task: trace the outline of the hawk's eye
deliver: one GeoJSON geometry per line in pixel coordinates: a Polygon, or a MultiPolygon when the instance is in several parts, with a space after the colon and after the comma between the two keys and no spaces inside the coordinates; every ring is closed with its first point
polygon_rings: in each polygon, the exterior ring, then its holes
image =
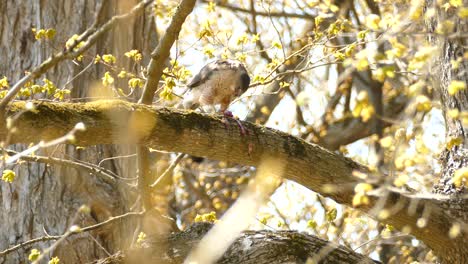
{"type": "Polygon", "coordinates": [[[241,83],[242,87],[241,85],[242,90],[244,90],[244,91],[248,89],[250,83],[250,79],[249,75],[244,73],[244,74],[241,75],[241,83]]]}

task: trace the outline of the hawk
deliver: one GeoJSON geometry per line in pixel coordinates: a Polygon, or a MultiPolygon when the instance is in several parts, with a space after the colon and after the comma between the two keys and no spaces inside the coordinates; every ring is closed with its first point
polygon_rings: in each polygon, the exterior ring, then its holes
{"type": "Polygon", "coordinates": [[[184,97],[183,104],[184,108],[191,108],[193,109],[199,106],[213,106],[219,104],[221,107],[219,111],[230,114],[226,111],[229,105],[233,100],[241,95],[248,89],[250,82],[250,78],[246,69],[242,63],[235,60],[221,59],[209,63],[202,68],[199,73],[195,75],[188,85],[189,89],[191,89],[191,93],[184,97]]]}

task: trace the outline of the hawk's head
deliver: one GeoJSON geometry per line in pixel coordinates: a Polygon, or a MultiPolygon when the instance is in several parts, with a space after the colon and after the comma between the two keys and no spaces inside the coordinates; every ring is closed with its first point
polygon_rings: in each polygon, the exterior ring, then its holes
{"type": "Polygon", "coordinates": [[[228,104],[237,97],[243,94],[248,89],[250,82],[250,77],[244,65],[240,62],[236,60],[222,59],[208,63],[197,73],[187,86],[193,90],[191,98],[186,98],[193,103],[203,105],[210,105],[221,104],[222,108],[223,109],[227,108],[228,104]]]}

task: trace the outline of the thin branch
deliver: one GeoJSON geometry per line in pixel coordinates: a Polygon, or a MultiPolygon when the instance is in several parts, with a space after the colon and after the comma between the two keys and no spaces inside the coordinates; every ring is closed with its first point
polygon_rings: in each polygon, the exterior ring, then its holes
{"type": "MultiPolygon", "coordinates": [[[[193,10],[196,0],[182,0],[177,9],[164,35],[154,50],[151,54],[151,59],[147,68],[148,70],[148,75],[144,87],[143,93],[139,101],[139,103],[150,105],[152,102],[164,69],[165,63],[169,57],[171,48],[178,37],[183,24],[188,16],[193,10]]],[[[144,208],[148,210],[152,207],[150,188],[151,180],[151,172],[149,156],[150,154],[148,149],[144,146],[137,146],[138,176],[138,188],[141,193],[144,208]]]]}
{"type": "Polygon", "coordinates": [[[151,188],[155,188],[160,181],[165,178],[165,176],[169,174],[179,163],[184,157],[185,155],[184,153],[180,153],[170,165],[158,178],[154,183],[150,185],[151,188]]]}
{"type": "MultiPolygon", "coordinates": [[[[290,13],[282,11],[283,12],[256,12],[257,15],[267,17],[283,18],[285,17],[290,18],[294,18],[309,19],[313,20],[316,16],[305,13],[290,13]]],[[[232,11],[244,13],[248,14],[251,13],[251,10],[243,8],[238,6],[234,6],[226,3],[226,1],[217,1],[215,5],[228,9],[232,11]]],[[[203,3],[208,3],[211,1],[206,0],[202,0],[203,3]]]]}
{"type": "Polygon", "coordinates": [[[155,50],[151,54],[151,59],[148,66],[148,78],[145,84],[143,94],[138,103],[151,104],[160,79],[162,75],[165,63],[170,54],[170,49],[177,38],[184,22],[195,6],[196,0],[182,0],[182,1],[177,8],[169,26],[168,27],[164,36],[163,36],[155,50]]]}
{"type": "Polygon", "coordinates": [[[36,238],[26,241],[0,252],[0,257],[5,256],[21,248],[40,242],[55,240],[58,240],[64,237],[65,235],[70,236],[84,232],[87,232],[101,227],[105,225],[109,224],[118,220],[121,220],[128,217],[135,217],[133,216],[141,217],[146,213],[143,211],[141,212],[129,212],[115,217],[111,217],[107,220],[94,225],[88,226],[80,229],[80,232],[72,232],[69,234],[65,233],[64,235],[57,235],[53,236],[47,235],[42,237],[36,238]]]}
{"type": "Polygon", "coordinates": [[[51,140],[47,142],[41,141],[37,144],[21,152],[19,152],[12,156],[7,158],[5,162],[7,164],[5,165],[11,164],[20,159],[24,156],[26,156],[40,149],[45,148],[51,147],[56,145],[64,143],[68,141],[73,141],[75,137],[75,133],[78,131],[82,131],[85,129],[84,124],[80,122],[80,123],[76,124],[72,130],[68,132],[63,136],[51,140]]]}
{"type": "MultiPolygon", "coordinates": [[[[96,174],[102,178],[105,182],[115,184],[116,182],[116,178],[113,172],[106,169],[102,167],[96,166],[92,166],[92,164],[88,164],[54,157],[50,157],[34,155],[22,155],[19,159],[24,161],[44,163],[57,165],[64,166],[76,169],[92,174],[96,174]]],[[[12,150],[0,148],[0,151],[5,151],[9,155],[16,155],[20,153],[12,150]]],[[[125,180],[125,178],[121,178],[125,180]]]]}
{"type": "Polygon", "coordinates": [[[48,236],[45,236],[33,239],[16,245],[1,252],[0,251],[0,256],[4,256],[7,255],[12,252],[24,247],[40,242],[48,241],[53,240],[57,240],[61,238],[62,236],[60,235],[56,236],[52,236],[46,235],[48,236]]]}

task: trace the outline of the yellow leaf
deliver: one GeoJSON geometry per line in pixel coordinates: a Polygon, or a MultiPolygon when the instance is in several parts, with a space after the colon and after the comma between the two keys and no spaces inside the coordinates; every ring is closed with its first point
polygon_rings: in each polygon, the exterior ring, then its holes
{"type": "Polygon", "coordinates": [[[374,30],[378,30],[379,28],[379,24],[381,20],[380,16],[379,16],[375,14],[369,14],[365,19],[365,23],[367,27],[374,30]]]}
{"type": "Polygon", "coordinates": [[[388,148],[393,145],[393,138],[390,136],[388,136],[383,138],[379,140],[380,144],[383,148],[388,148]]]}
{"type": "Polygon", "coordinates": [[[467,186],[468,186],[468,167],[464,167],[464,168],[459,169],[454,173],[453,180],[454,185],[458,188],[462,186],[462,185],[467,186]]]}
{"type": "Polygon", "coordinates": [[[0,78],[0,88],[9,88],[9,84],[8,79],[5,75],[1,80],[0,78]]]}
{"type": "Polygon", "coordinates": [[[337,210],[336,208],[332,208],[332,209],[326,211],[326,218],[328,222],[334,221],[336,219],[337,215],[337,210]]]}
{"type": "Polygon", "coordinates": [[[12,183],[16,176],[15,172],[11,170],[4,170],[2,174],[2,180],[6,182],[12,183]]]}
{"type": "Polygon", "coordinates": [[[423,95],[420,95],[416,97],[416,110],[419,112],[427,112],[431,110],[432,108],[432,103],[429,98],[423,95]]]}
{"type": "Polygon", "coordinates": [[[394,180],[393,184],[397,187],[402,187],[407,183],[409,179],[408,175],[404,174],[400,174],[402,175],[398,175],[398,177],[394,180]]]}
{"type": "Polygon", "coordinates": [[[465,90],[466,88],[466,83],[462,81],[454,80],[449,84],[448,89],[448,93],[451,95],[453,95],[460,91],[465,90]]]}
{"type": "Polygon", "coordinates": [[[368,30],[364,30],[359,32],[358,32],[357,36],[359,40],[364,40],[368,32],[368,30]]]}
{"type": "Polygon", "coordinates": [[[216,56],[214,54],[215,50],[214,47],[210,45],[208,45],[204,47],[203,52],[204,54],[208,56],[208,58],[212,58],[216,56]]]}
{"type": "Polygon", "coordinates": [[[100,60],[102,59],[100,55],[96,55],[95,59],[94,60],[94,64],[96,64],[102,61],[100,60]]]}
{"type": "Polygon", "coordinates": [[[114,79],[109,72],[106,72],[102,78],[102,83],[104,86],[108,86],[113,84],[114,83],[114,79]]]}
{"type": "Polygon", "coordinates": [[[418,49],[418,50],[410,61],[408,65],[408,70],[411,71],[423,68],[426,64],[427,61],[431,58],[436,55],[437,47],[435,46],[424,46],[418,49]]]}
{"type": "Polygon", "coordinates": [[[415,0],[411,1],[410,13],[410,17],[412,20],[416,20],[420,18],[422,14],[423,10],[423,7],[424,1],[420,0],[415,0]]]}
{"type": "Polygon", "coordinates": [[[53,258],[49,260],[48,264],[59,264],[60,260],[58,257],[53,257],[53,258]]]}
{"type": "Polygon", "coordinates": [[[56,30],[51,28],[49,29],[47,29],[45,35],[47,39],[52,39],[54,38],[56,34],[56,30]]]}
{"type": "Polygon", "coordinates": [[[461,137],[450,137],[447,143],[446,142],[446,147],[449,151],[450,150],[455,146],[461,145],[463,142],[463,138],[461,137]]]}
{"type": "Polygon", "coordinates": [[[276,41],[275,40],[272,44],[273,47],[280,49],[282,49],[282,46],[280,42],[276,41]]]}
{"type": "Polygon", "coordinates": [[[348,57],[350,57],[353,53],[356,47],[356,45],[357,44],[353,43],[349,45],[348,45],[345,50],[345,55],[348,57]]]}
{"type": "Polygon", "coordinates": [[[324,18],[323,16],[319,15],[315,17],[314,21],[315,23],[315,27],[317,27],[323,22],[324,18]]]}
{"type": "Polygon", "coordinates": [[[237,59],[242,62],[245,62],[247,57],[245,53],[243,53],[239,52],[235,54],[236,58],[237,59]]]}
{"type": "Polygon", "coordinates": [[[197,216],[195,218],[195,222],[211,222],[213,223],[217,221],[216,213],[213,210],[212,212],[205,214],[201,215],[197,214],[197,216]]]}
{"type": "Polygon", "coordinates": [[[135,241],[139,244],[143,243],[145,240],[147,236],[144,232],[140,232],[137,238],[137,241],[135,241]]]}
{"type": "Polygon", "coordinates": [[[449,109],[447,112],[448,116],[455,119],[459,119],[458,118],[460,115],[460,113],[458,109],[449,109]]]}
{"type": "Polygon", "coordinates": [[[352,204],[355,208],[356,207],[363,205],[368,205],[369,203],[369,199],[367,195],[361,193],[356,193],[353,197],[352,204]]]}
{"type": "Polygon", "coordinates": [[[373,190],[373,186],[371,184],[365,183],[359,183],[355,185],[354,191],[357,193],[365,193],[370,191],[373,190]]]}
{"type": "Polygon", "coordinates": [[[261,113],[265,115],[269,115],[271,113],[268,107],[269,106],[262,106],[260,112],[261,110],[261,113]]]}
{"type": "Polygon", "coordinates": [[[124,54],[126,57],[131,58],[136,61],[140,61],[142,58],[142,54],[137,50],[131,50],[129,51],[124,54]]]}
{"type": "Polygon", "coordinates": [[[463,0],[450,0],[449,2],[451,6],[455,7],[459,7],[463,5],[463,0]]]}
{"type": "Polygon", "coordinates": [[[281,88],[285,88],[290,86],[290,83],[282,81],[281,81],[279,85],[280,85],[281,88]]]}
{"type": "Polygon", "coordinates": [[[106,54],[102,56],[102,58],[106,63],[113,64],[117,61],[116,60],[115,56],[114,56],[111,54],[106,54]]]}
{"type": "Polygon", "coordinates": [[[116,76],[119,78],[123,78],[127,77],[127,72],[122,70],[123,71],[119,71],[121,72],[116,76]]]}
{"type": "Polygon", "coordinates": [[[41,253],[40,251],[36,249],[32,249],[28,258],[30,261],[34,261],[39,257],[41,253]]]}
{"type": "Polygon", "coordinates": [[[253,34],[251,41],[253,43],[255,43],[260,40],[260,38],[259,33],[254,35],[253,34]]]}
{"type": "Polygon", "coordinates": [[[315,229],[317,227],[317,223],[316,221],[311,219],[311,221],[310,219],[307,223],[307,227],[315,229]]]}
{"type": "Polygon", "coordinates": [[[464,19],[468,18],[468,7],[461,7],[458,11],[458,16],[463,19],[464,19]]]}
{"type": "Polygon", "coordinates": [[[128,81],[128,85],[132,88],[142,88],[144,84],[143,80],[139,78],[132,78],[128,81]]]}
{"type": "Polygon", "coordinates": [[[213,12],[215,11],[216,3],[215,3],[212,1],[211,0],[208,4],[207,9],[208,12],[213,12]]]}
{"type": "Polygon", "coordinates": [[[237,41],[237,45],[244,45],[248,43],[249,41],[249,39],[246,33],[242,34],[242,35],[238,37],[237,41]]]}
{"type": "Polygon", "coordinates": [[[446,21],[439,22],[435,31],[439,34],[448,34],[453,32],[455,27],[455,25],[453,21],[449,20],[444,20],[446,21]]]}

